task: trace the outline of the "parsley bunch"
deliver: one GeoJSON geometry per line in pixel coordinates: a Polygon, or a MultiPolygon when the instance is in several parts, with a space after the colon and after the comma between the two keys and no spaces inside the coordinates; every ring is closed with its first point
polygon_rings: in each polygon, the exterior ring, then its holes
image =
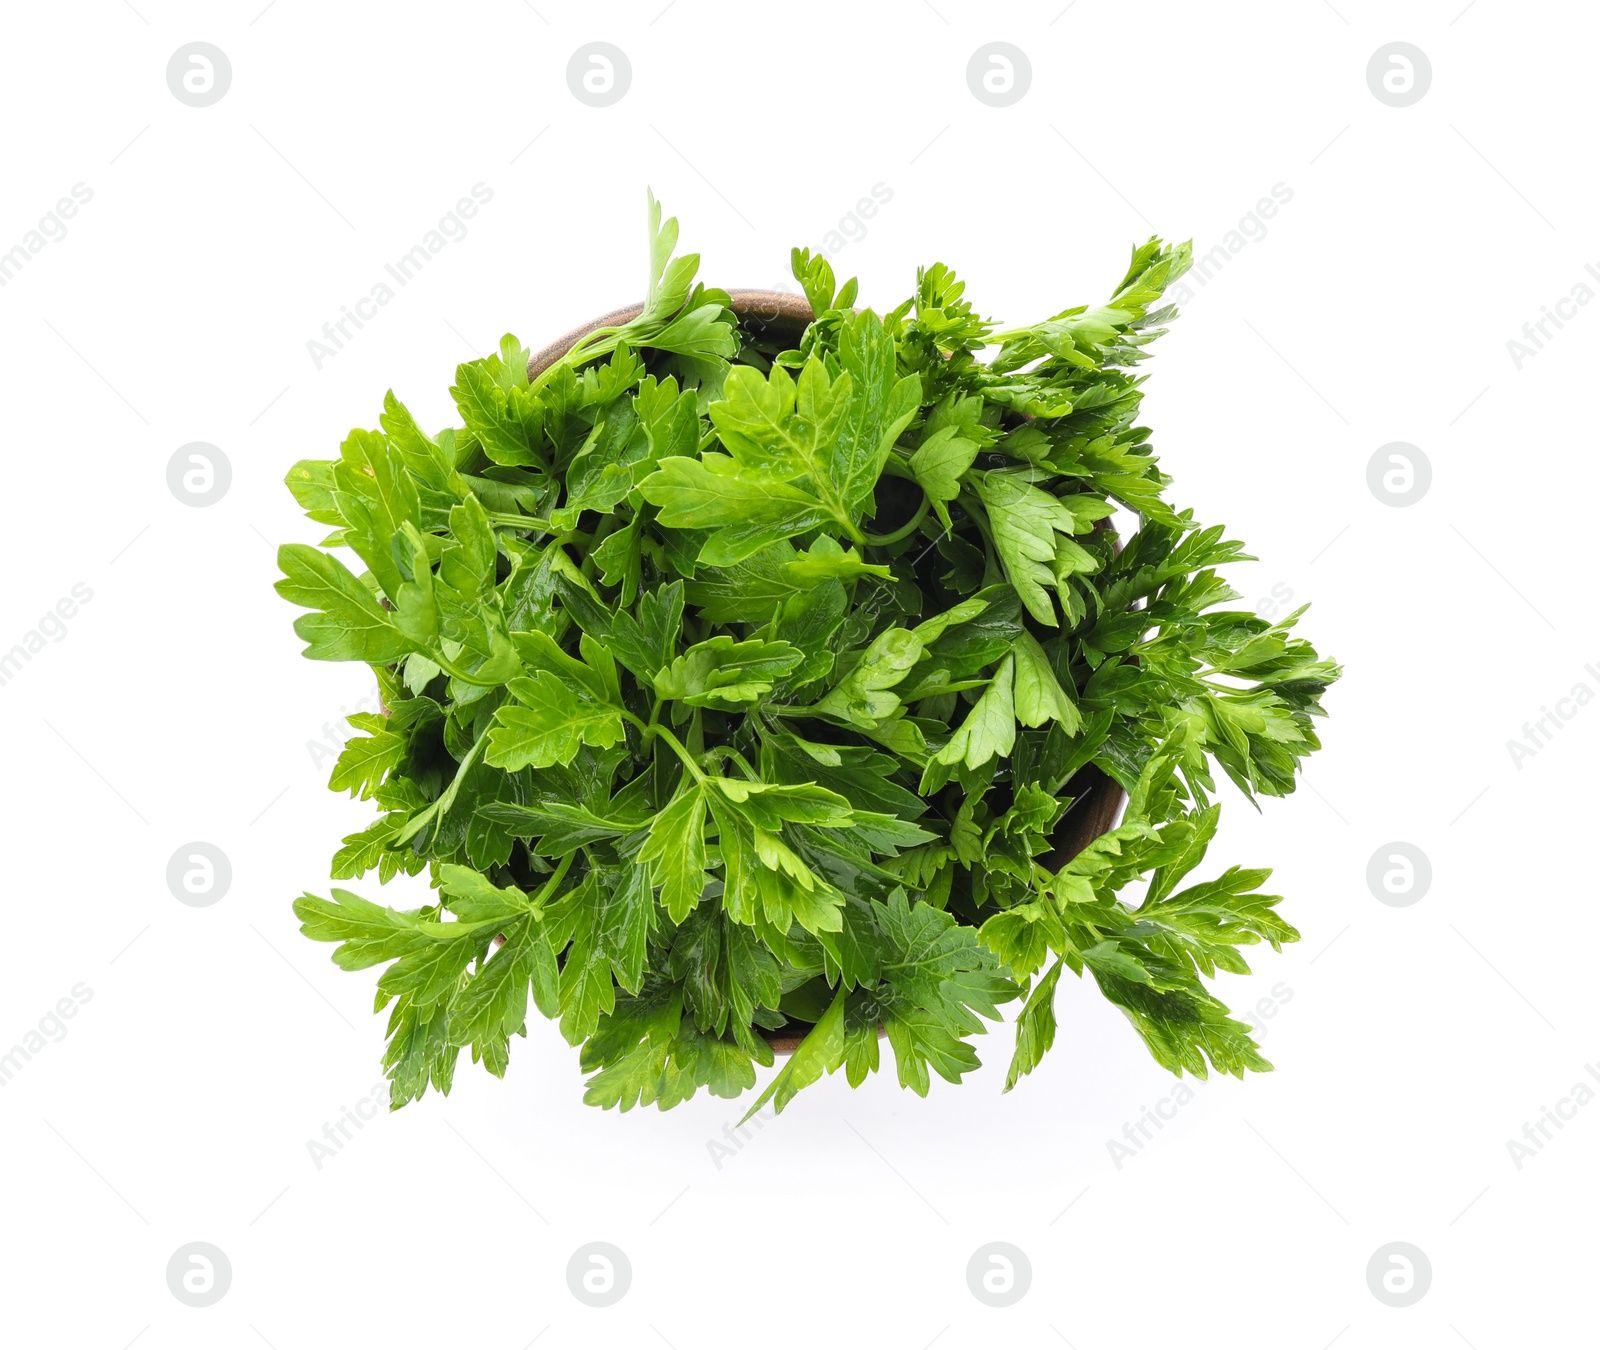
{"type": "Polygon", "coordinates": [[[287,484],[364,573],[304,543],[281,548],[279,594],[309,611],[294,623],[310,658],[368,663],[387,711],[358,714],[329,786],[376,802],[381,814],[334,855],[334,879],[428,873],[436,899],[417,910],[382,907],[341,888],[295,902],[305,932],[350,971],[381,965],[376,1006],[389,1009],[386,1067],[394,1107],[450,1084],[462,1048],[499,1076],[534,1004],[581,1053],[589,1103],[623,1108],[744,1092],[774,1059],[770,1033],[804,1037],[751,1110],[844,1067],[853,1086],[879,1067],[881,1027],[903,1086],[925,1095],[933,1073],[953,1082],[980,1063],[969,1040],[1021,999],[1008,1090],[1051,1047],[1061,973],[1089,974],[1172,1072],[1271,1068],[1201,977],[1248,970],[1240,948],[1296,940],[1254,868],[1187,885],[1218,825],[1214,765],[1249,798],[1288,794],[1336,668],[1282,622],[1219,607],[1238,597],[1214,570],[1247,554],[1167,501],[1131,371],[1174,311],[1156,302],[1189,263],[1189,246],[1142,245],[1108,303],[996,334],[942,263],[920,271],[914,296],[879,316],[821,258],[796,249],[792,267],[815,318],[789,333],[703,283],[651,198],[649,290],[635,317],[587,333],[555,362],[534,362],[514,337],[455,374],[461,426],[426,435],[390,392],[377,430],[353,430],[335,460],[296,463],[287,484]],[[1107,774],[1127,795],[1123,821],[1077,852],[1060,847],[1107,774]],[[1108,519],[1119,504],[1140,520],[1121,547],[1108,519]]]}

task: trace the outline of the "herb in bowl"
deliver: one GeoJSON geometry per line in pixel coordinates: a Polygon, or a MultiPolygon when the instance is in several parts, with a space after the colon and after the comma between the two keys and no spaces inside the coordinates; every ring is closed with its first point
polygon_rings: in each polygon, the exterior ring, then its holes
{"type": "Polygon", "coordinates": [[[934,1073],[954,1083],[979,1064],[971,1039],[1020,1002],[1008,1089],[1052,1046],[1058,981],[1087,974],[1174,1074],[1271,1068],[1206,980],[1248,970],[1241,948],[1296,940],[1257,868],[1192,879],[1218,826],[1217,767],[1249,798],[1289,794],[1337,668],[1293,632],[1299,612],[1277,623],[1224,607],[1237,598],[1215,569],[1246,557],[1239,544],[1174,507],[1138,415],[1142,380],[1131,372],[1174,311],[1158,301],[1189,263],[1189,246],[1141,245],[1108,302],[998,333],[942,263],[918,271],[915,295],[880,316],[820,258],[796,249],[792,269],[808,303],[707,288],[652,197],[646,301],[536,359],[509,335],[494,355],[459,366],[452,392],[463,424],[429,436],[391,392],[375,430],[353,430],[336,459],[295,464],[287,483],[312,520],[333,528],[321,546],[284,545],[278,592],[307,611],[294,625],[311,659],[365,662],[377,675],[385,712],[358,714],[329,786],[375,802],[381,814],[335,853],[334,879],[428,874],[435,898],[422,908],[385,908],[342,888],[295,902],[304,930],[348,970],[379,966],[392,1106],[450,1087],[461,1050],[502,1076],[533,1005],[581,1052],[589,1103],[620,1109],[751,1090],[779,1044],[794,1049],[751,1110],[842,1068],[854,1086],[879,1067],[882,1029],[901,1084],[925,1095],[934,1073]],[[1109,524],[1119,506],[1139,520],[1125,540],[1109,524]]]}

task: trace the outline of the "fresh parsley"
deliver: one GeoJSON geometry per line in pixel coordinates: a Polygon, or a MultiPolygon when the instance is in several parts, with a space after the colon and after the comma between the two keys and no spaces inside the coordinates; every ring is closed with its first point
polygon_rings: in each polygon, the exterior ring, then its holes
{"type": "Polygon", "coordinates": [[[1108,303],[996,333],[942,263],[918,272],[916,294],[884,314],[858,306],[824,259],[796,249],[792,265],[815,319],[788,337],[741,318],[727,292],[704,286],[652,197],[648,296],[637,318],[592,332],[536,375],[516,338],[455,372],[460,425],[427,435],[391,392],[375,430],[353,430],[334,459],[296,463],[287,484],[326,539],[281,548],[279,594],[307,611],[294,623],[309,658],[371,665],[386,712],[358,714],[329,786],[375,803],[379,816],[334,854],[334,880],[428,873],[435,899],[415,910],[379,906],[342,887],[295,903],[304,930],[349,971],[377,967],[393,1106],[449,1088],[462,1050],[501,1076],[533,1006],[579,1048],[590,1103],[621,1108],[746,1092],[775,1057],[767,1033],[805,1034],[751,1110],[843,1068],[852,1085],[879,1068],[881,1026],[902,1084],[921,1094],[978,1066],[971,1039],[1018,1004],[1009,1090],[1056,1038],[1055,996],[1063,971],[1090,976],[1173,1073],[1270,1068],[1206,981],[1248,969],[1241,949],[1296,940],[1258,869],[1194,879],[1218,824],[1217,767],[1250,799],[1290,793],[1336,667],[1282,622],[1224,607],[1237,598],[1216,569],[1246,557],[1239,544],[1174,507],[1139,416],[1139,363],[1174,311],[1158,301],[1189,264],[1189,246],[1141,245],[1108,303]],[[1103,773],[1128,793],[1123,821],[1073,857],[1048,861],[1089,780],[1103,773]],[[1121,545],[1107,519],[1121,506],[1140,520],[1121,545]]]}

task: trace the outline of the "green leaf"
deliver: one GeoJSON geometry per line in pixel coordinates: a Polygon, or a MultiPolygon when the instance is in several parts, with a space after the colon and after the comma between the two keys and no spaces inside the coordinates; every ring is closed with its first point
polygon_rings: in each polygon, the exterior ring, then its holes
{"type": "MultiPolygon", "coordinates": [[[[1227,1008],[1197,982],[1164,988],[1151,983],[1121,979],[1113,972],[1096,970],[1094,975],[1103,995],[1122,1010],[1159,1064],[1176,1074],[1185,1070],[1200,1078],[1208,1077],[1208,1067],[1240,1077],[1247,1071],[1268,1072],[1273,1068],[1260,1054],[1247,1026],[1230,1018],[1227,1008]]],[[[1176,982],[1162,979],[1162,985],[1176,982]]]]}
{"type": "Polygon", "coordinates": [[[827,448],[828,472],[847,508],[854,512],[867,507],[893,443],[918,410],[921,398],[921,378],[916,374],[901,376],[897,373],[895,341],[877,314],[865,309],[841,327],[838,357],[845,374],[851,377],[851,395],[837,436],[827,448]]]}
{"type": "Polygon", "coordinates": [[[459,991],[451,1005],[451,1036],[460,1043],[482,1045],[521,1032],[526,1018],[529,991],[537,975],[547,988],[555,979],[555,956],[544,933],[530,916],[507,926],[505,945],[479,968],[459,991]]]}
{"type": "Polygon", "coordinates": [[[772,689],[773,683],[791,670],[804,658],[801,652],[786,642],[755,640],[738,642],[724,634],[697,644],[654,675],[654,689],[664,699],[677,700],[695,707],[734,708],[757,702],[772,689]]]}
{"type": "Polygon", "coordinates": [[[726,295],[693,286],[700,256],[693,254],[672,258],[679,234],[675,218],[662,223],[660,205],[647,191],[650,250],[649,280],[642,314],[626,324],[600,327],[579,340],[560,360],[540,376],[536,384],[545,389],[559,386],[564,373],[570,378],[570,370],[625,343],[634,347],[649,346],[706,357],[732,357],[739,349],[739,339],[731,324],[721,319],[726,295]]]}
{"type": "Polygon", "coordinates": [[[1067,941],[1065,930],[1055,907],[1045,898],[1016,905],[988,918],[979,929],[980,940],[1011,970],[1019,976],[1032,975],[1045,961],[1050,951],[1064,947],[1067,941]]]}
{"type": "Polygon", "coordinates": [[[540,671],[534,676],[515,679],[507,686],[516,702],[503,705],[495,712],[495,726],[488,734],[487,762],[494,767],[515,771],[529,766],[540,768],[571,763],[582,743],[604,749],[622,740],[623,729],[620,709],[598,701],[586,690],[572,688],[551,671],[540,671]]]}
{"type": "Polygon", "coordinates": [[[1017,1021],[1015,1052],[1007,1073],[1004,1091],[1009,1092],[1023,1076],[1033,1071],[1053,1044],[1057,1027],[1054,1005],[1055,992],[1064,963],[1058,960],[1035,987],[1017,1021]]]}
{"type": "Polygon", "coordinates": [[[638,487],[645,499],[660,508],[659,523],[670,528],[714,531],[699,551],[700,560],[711,566],[729,566],[774,543],[836,519],[827,507],[810,494],[792,486],[784,475],[742,467],[726,455],[706,454],[699,460],[669,456],[638,487]]]}
{"type": "Polygon", "coordinates": [[[479,945],[474,925],[453,924],[439,926],[457,930],[449,939],[416,942],[383,973],[378,982],[379,994],[403,997],[416,1005],[427,1005],[446,1000],[458,988],[468,963],[475,958],[479,945]]]}
{"type": "Polygon", "coordinates": [[[643,817],[602,815],[582,805],[551,798],[542,798],[529,804],[497,801],[478,806],[477,815],[500,825],[516,837],[538,842],[538,852],[549,857],[560,857],[595,841],[630,835],[645,827],[648,821],[643,817]]]}
{"type": "Polygon", "coordinates": [[[811,816],[828,805],[820,799],[833,796],[820,789],[780,797],[776,788],[771,802],[729,792],[732,780],[712,780],[720,790],[707,793],[707,805],[717,826],[724,873],[724,909],[738,923],[752,924],[763,921],[782,935],[796,922],[809,933],[841,931],[843,896],[815,875],[779,834],[786,815],[811,816]]]}
{"type": "Polygon", "coordinates": [[[857,819],[847,799],[814,783],[796,784],[775,784],[719,777],[708,779],[708,786],[717,790],[721,798],[737,805],[740,814],[760,828],[777,831],[784,822],[834,827],[848,826],[857,819]]]}
{"type": "Polygon", "coordinates": [[[448,1093],[460,1047],[450,1040],[448,1006],[443,1003],[421,1006],[407,999],[396,1000],[387,1029],[388,1041],[383,1060],[383,1068],[390,1081],[390,1105],[392,1110],[421,1097],[430,1084],[442,1093],[448,1093]]]}
{"type": "Polygon", "coordinates": [[[957,923],[955,916],[924,903],[909,904],[903,890],[896,889],[878,911],[879,924],[891,948],[882,961],[882,977],[900,999],[936,1013],[951,1031],[963,1035],[984,1029],[974,1013],[999,1021],[998,1004],[1015,995],[1015,984],[995,970],[993,959],[980,944],[974,929],[957,923]]]}
{"type": "Polygon", "coordinates": [[[1072,535],[1078,527],[1074,513],[1047,492],[1018,476],[990,471],[975,475],[972,483],[987,513],[994,544],[1008,578],[1031,615],[1043,625],[1058,627],[1058,617],[1045,586],[1055,586],[1056,533],[1072,535]]]}
{"type": "MultiPolygon", "coordinates": [[[[650,435],[635,410],[632,399],[619,398],[605,406],[592,431],[567,468],[567,496],[561,509],[550,516],[555,528],[562,530],[575,528],[582,510],[608,512],[624,499],[654,467],[650,435]]],[[[693,415],[693,397],[689,394],[689,414],[693,415]]],[[[613,361],[627,353],[623,347],[613,361]]]]}
{"type": "Polygon", "coordinates": [[[654,882],[661,888],[660,902],[674,923],[681,923],[700,901],[706,882],[707,852],[704,837],[706,810],[704,793],[698,781],[686,776],[672,800],[650,825],[648,838],[638,853],[639,862],[650,866],[654,882]]]}
{"type": "Polygon", "coordinates": [[[396,768],[406,759],[407,738],[387,729],[378,729],[366,736],[356,736],[347,741],[336,763],[328,785],[334,791],[349,791],[351,795],[366,799],[371,798],[387,773],[396,768]]]}
{"type": "Polygon", "coordinates": [[[331,866],[332,879],[343,880],[359,878],[374,867],[379,867],[386,857],[395,856],[389,853],[390,844],[397,832],[404,813],[393,813],[374,821],[362,830],[343,838],[343,845],[334,855],[331,866]]]}
{"type": "Polygon", "coordinates": [[[639,993],[646,954],[646,943],[653,924],[654,896],[649,869],[635,864],[626,869],[620,884],[610,888],[597,909],[595,921],[618,985],[630,993],[639,993]]]}
{"type": "Polygon", "coordinates": [[[641,597],[638,603],[638,619],[624,610],[613,617],[605,641],[618,660],[641,680],[648,680],[673,660],[681,627],[684,604],[684,589],[682,581],[675,581],[641,597]]]}
{"type": "Polygon", "coordinates": [[[307,893],[294,902],[294,912],[302,923],[301,932],[312,940],[341,943],[332,955],[335,963],[345,970],[363,969],[384,961],[392,960],[426,943],[413,916],[373,904],[348,891],[333,887],[330,901],[307,893]]]}
{"type": "Polygon", "coordinates": [[[450,392],[468,430],[475,436],[487,456],[497,464],[529,466],[543,462],[537,446],[542,424],[541,407],[532,391],[526,387],[526,364],[523,368],[523,387],[509,386],[497,377],[505,367],[493,357],[486,361],[467,362],[457,367],[456,382],[450,392]]]}
{"type": "Polygon", "coordinates": [[[836,290],[835,274],[826,256],[821,254],[813,257],[809,249],[795,248],[791,250],[791,273],[800,285],[815,315],[821,316],[834,307],[836,290]]]}
{"type": "Polygon", "coordinates": [[[521,914],[530,908],[527,895],[517,886],[496,887],[477,869],[456,864],[442,864],[438,870],[439,887],[450,898],[444,903],[466,924],[493,924],[521,914]]]}
{"type": "Polygon", "coordinates": [[[877,316],[866,310],[841,329],[840,374],[832,377],[825,362],[815,354],[805,363],[796,382],[781,365],[774,365],[765,379],[749,367],[733,367],[724,385],[724,398],[711,404],[708,415],[740,473],[758,474],[775,482],[794,482],[822,504],[831,519],[851,529],[868,503],[891,445],[917,410],[920,383],[917,375],[896,378],[893,340],[877,316]]]}
{"type": "Polygon", "coordinates": [[[953,528],[947,504],[959,496],[962,475],[971,467],[981,447],[977,442],[960,436],[956,426],[944,426],[927,438],[910,458],[910,468],[946,529],[953,528]]]}
{"type": "Polygon", "coordinates": [[[994,757],[1011,755],[1016,735],[1016,717],[1013,698],[1013,674],[1016,658],[1008,654],[998,667],[985,692],[973,706],[966,719],[934,757],[941,764],[964,763],[968,769],[977,769],[994,757]]]}
{"type": "Polygon", "coordinates": [[[650,264],[644,314],[653,316],[677,312],[685,303],[698,263],[698,255],[689,255],[673,260],[672,256],[678,240],[679,228],[676,218],[668,218],[663,224],[660,204],[647,189],[650,251],[650,264]]]}
{"type": "Polygon", "coordinates": [[[1098,974],[1113,975],[1120,979],[1141,984],[1149,984],[1153,981],[1150,972],[1136,956],[1125,950],[1116,940],[1108,939],[1083,950],[1080,954],[1085,964],[1098,974]]]}
{"type": "Polygon", "coordinates": [[[411,641],[391,625],[375,596],[336,559],[306,544],[287,544],[279,548],[278,563],[285,576],[274,587],[285,600],[316,612],[301,616],[294,623],[295,633],[308,644],[304,655],[313,660],[350,660],[382,665],[396,660],[415,649],[411,641]]]}
{"type": "Polygon", "coordinates": [[[1016,718],[1023,726],[1038,727],[1052,721],[1059,722],[1067,735],[1075,735],[1082,723],[1079,711],[1062,687],[1042,647],[1032,635],[1024,631],[1015,640],[1013,696],[1016,718]]]}
{"type": "Polygon", "coordinates": [[[855,549],[845,549],[826,535],[818,537],[804,553],[782,541],[769,544],[728,567],[702,567],[687,585],[688,600],[700,609],[703,617],[714,623],[744,622],[754,615],[765,615],[789,601],[818,594],[829,580],[850,581],[870,576],[890,580],[893,574],[887,565],[867,563],[855,549]]]}
{"type": "Polygon", "coordinates": [[[779,1114],[801,1089],[819,1080],[825,1073],[831,1074],[844,1063],[845,1051],[844,1018],[846,991],[841,987],[824,1015],[812,1028],[776,1076],[741,1120],[741,1126],[770,1101],[779,1114]]]}
{"type": "Polygon", "coordinates": [[[855,991],[847,998],[845,1016],[845,1059],[847,1079],[851,1087],[859,1087],[870,1073],[877,1072],[879,1067],[879,1035],[878,1008],[874,999],[860,991],[855,991]]]}
{"type": "Polygon", "coordinates": [[[782,577],[800,593],[828,579],[850,581],[865,577],[892,579],[892,570],[884,564],[868,564],[856,549],[844,548],[828,536],[819,536],[806,551],[797,553],[793,559],[782,564],[779,570],[782,577]]]}
{"type": "Polygon", "coordinates": [[[601,1014],[614,1010],[616,985],[631,993],[639,992],[654,901],[646,869],[630,865],[622,875],[591,873],[563,901],[573,927],[572,941],[560,973],[559,992],[562,1035],[575,1045],[594,1032],[601,1014]]]}
{"type": "Polygon", "coordinates": [[[343,526],[345,522],[335,503],[332,461],[301,460],[292,466],[285,478],[285,483],[309,518],[320,523],[343,526]]]}
{"type": "Polygon", "coordinates": [[[688,1100],[702,1086],[718,1097],[733,1098],[755,1084],[754,1062],[771,1064],[772,1053],[763,1042],[756,1042],[756,1052],[701,1031],[683,1017],[675,990],[647,990],[638,999],[619,998],[615,1012],[602,1017],[597,1033],[584,1046],[582,1061],[585,1070],[601,1069],[589,1080],[585,1102],[626,1111],[637,1105],[654,1105],[664,1110],[688,1100]]]}
{"type": "Polygon", "coordinates": [[[736,355],[739,348],[739,340],[732,327],[723,318],[726,309],[720,300],[686,309],[658,332],[640,339],[645,345],[683,355],[710,358],[724,358],[736,355]]]}
{"type": "Polygon", "coordinates": [[[1164,956],[1191,964],[1199,973],[1210,977],[1218,967],[1239,974],[1249,973],[1249,966],[1237,949],[1265,939],[1276,951],[1283,943],[1297,941],[1300,934],[1274,911],[1282,897],[1262,894],[1256,890],[1270,875],[1270,870],[1230,867],[1214,881],[1197,884],[1169,897],[1146,901],[1137,912],[1138,930],[1149,947],[1164,956]]]}
{"type": "Polygon", "coordinates": [[[613,703],[621,701],[614,660],[608,647],[586,634],[580,639],[579,648],[584,660],[567,654],[547,632],[535,631],[517,634],[514,640],[517,654],[529,670],[550,675],[592,700],[613,703]]]}
{"type": "Polygon", "coordinates": [[[814,707],[816,711],[864,729],[876,727],[879,722],[895,715],[902,706],[900,698],[889,691],[900,683],[921,658],[924,650],[922,640],[909,630],[891,626],[878,635],[848,675],[814,707]]]}
{"type": "Polygon", "coordinates": [[[892,778],[898,767],[894,759],[868,747],[815,743],[791,734],[773,733],[763,738],[763,773],[766,778],[786,781],[809,780],[840,795],[857,812],[876,812],[915,820],[927,810],[922,799],[895,783],[892,778]]]}
{"type": "Polygon", "coordinates": [[[845,505],[833,490],[838,486],[828,475],[827,453],[838,436],[850,405],[854,382],[848,377],[831,379],[824,362],[814,355],[803,367],[797,383],[780,364],[772,367],[766,378],[750,367],[733,367],[724,384],[723,397],[707,409],[719,439],[741,468],[764,470],[788,480],[805,478],[817,497],[845,505]]]}
{"type": "Polygon", "coordinates": [[[386,392],[380,423],[390,442],[399,453],[407,471],[421,484],[436,491],[444,491],[449,487],[455,466],[437,442],[422,431],[405,405],[399,402],[391,390],[386,392]]]}
{"type": "Polygon", "coordinates": [[[382,433],[354,429],[341,447],[341,458],[333,465],[334,501],[346,524],[341,540],[355,551],[369,567],[384,593],[393,596],[402,579],[391,549],[391,540],[403,525],[420,526],[421,510],[418,490],[403,461],[382,433]]]}

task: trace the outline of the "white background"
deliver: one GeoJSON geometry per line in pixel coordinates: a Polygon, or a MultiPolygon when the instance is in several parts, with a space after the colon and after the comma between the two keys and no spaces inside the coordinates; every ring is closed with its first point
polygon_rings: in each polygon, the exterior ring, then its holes
{"type": "Polygon", "coordinates": [[[1491,0],[1276,0],[1251,4],[646,2],[428,5],[88,0],[8,9],[0,68],[6,147],[0,250],[20,242],[77,182],[94,196],[0,291],[7,501],[1,650],[82,582],[93,596],[0,692],[7,808],[0,1049],[23,1041],[77,984],[93,993],[0,1090],[5,1179],[0,1318],[6,1345],[66,1347],[610,1346],[1157,1347],[1521,1347],[1595,1343],[1593,1212],[1600,1103],[1585,1106],[1518,1168],[1506,1144],[1600,1065],[1591,848],[1599,709],[1586,706],[1519,767],[1506,743],[1580,681],[1595,691],[1593,381],[1600,307],[1591,305],[1518,369],[1506,345],[1600,263],[1592,142],[1600,26],[1588,6],[1491,0]],[[1107,1145],[1177,1087],[1090,985],[1062,984],[1060,1040],[1038,1073],[1002,1097],[1010,1028],[985,1043],[983,1072],[920,1101],[883,1074],[858,1091],[829,1079],[725,1157],[710,1148],[743,1107],[716,1098],[622,1117],[583,1106],[575,1053],[536,1023],[502,1084],[463,1062],[454,1093],[372,1121],[318,1167],[307,1144],[380,1080],[370,975],[345,976],[297,932],[290,900],[326,886],[329,855],[370,810],[324,790],[331,734],[371,692],[362,669],[304,662],[272,583],[277,542],[318,537],[280,483],[294,459],[330,456],[392,386],[430,428],[446,424],[452,370],[511,330],[533,347],[642,291],[644,187],[655,187],[714,284],[770,286],[881,182],[893,198],[834,259],[880,309],[909,294],[920,262],[956,266],[983,312],[1017,323],[1107,296],[1133,243],[1154,231],[1212,248],[1280,183],[1293,199],[1196,292],[1153,362],[1146,411],[1180,502],[1244,539],[1261,561],[1231,574],[1249,605],[1290,590],[1312,638],[1347,666],[1301,792],[1257,814],[1230,792],[1212,864],[1270,865],[1304,941],[1220,986],[1237,1009],[1268,998],[1264,1045],[1277,1073],[1205,1085],[1129,1159],[1107,1145]],[[306,347],[479,182],[493,201],[320,370],[306,347]],[[990,1309],[968,1292],[968,1258],[996,1239],[1028,1254],[1033,1285],[1014,1307],[990,1309]],[[567,1289],[568,1257],[596,1239],[628,1254],[632,1287],[612,1308],[588,1308],[567,1289]],[[179,905],[164,881],[169,857],[191,840],[222,849],[234,880],[213,907],[179,905]],[[627,52],[633,83],[613,107],[587,107],[567,87],[568,57],[594,39],[627,52]],[[233,81],[220,102],[194,109],[168,92],[168,57],[196,39],[227,52],[233,81]],[[196,1310],[168,1292],[167,1259],[195,1240],[222,1248],[234,1274],[222,1301],[196,1310]],[[1398,39],[1428,54],[1433,83],[1413,107],[1387,107],[1367,87],[1368,57],[1398,39]],[[988,41],[1015,43],[1033,67],[1026,96],[994,109],[968,91],[967,60],[988,41]],[[221,447],[233,484],[215,506],[185,506],[167,489],[166,463],[188,441],[221,447]],[[1393,1309],[1368,1290],[1368,1258],[1397,1240],[1426,1252],[1433,1281],[1420,1303],[1393,1309]],[[1392,440],[1420,446],[1433,470],[1422,501],[1397,509],[1368,490],[1367,461],[1392,440]],[[1369,858],[1399,840],[1431,860],[1432,888],[1409,907],[1381,905],[1365,881],[1369,858]]]}

